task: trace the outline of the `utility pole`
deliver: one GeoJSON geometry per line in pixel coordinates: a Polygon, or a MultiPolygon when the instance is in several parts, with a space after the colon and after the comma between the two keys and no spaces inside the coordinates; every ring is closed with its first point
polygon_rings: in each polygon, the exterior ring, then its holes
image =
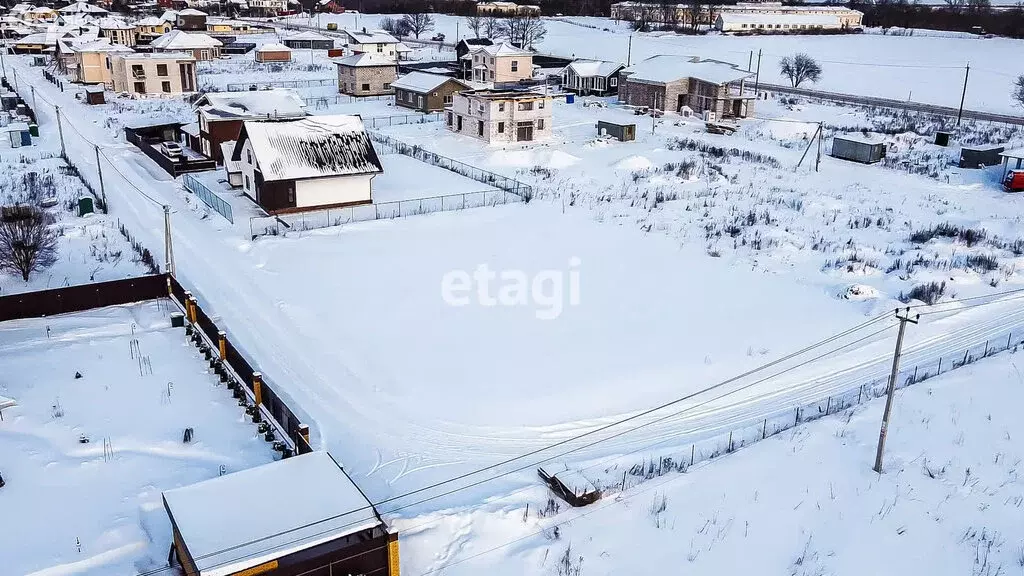
{"type": "Polygon", "coordinates": [[[758,98],[759,78],[759,74],[761,61],[762,53],[761,49],[759,49],[758,53],[756,74],[755,75],[755,99],[758,98]]]}
{"type": "Polygon", "coordinates": [[[631,33],[628,38],[627,51],[627,67],[630,66],[631,62],[631,51],[632,33],[631,33]]]}
{"type": "Polygon", "coordinates": [[[753,64],[753,51],[751,50],[749,54],[747,71],[749,72],[750,71],[753,64]]]}
{"type": "Polygon", "coordinates": [[[94,148],[97,166],[100,188],[100,195],[103,205],[103,212],[107,213],[108,211],[102,170],[100,152],[98,145],[94,145],[94,148]]]}
{"type": "Polygon", "coordinates": [[[169,275],[174,276],[175,272],[172,241],[170,218],[170,205],[163,205],[165,229],[165,253],[166,271],[169,275]]]}
{"type": "Polygon", "coordinates": [[[67,159],[65,145],[62,128],[61,118],[60,107],[55,105],[54,107],[55,109],[59,135],[61,146],[61,157],[67,159]]]}
{"type": "Polygon", "coordinates": [[[970,66],[968,62],[965,71],[965,75],[963,87],[962,95],[958,112],[957,122],[957,126],[959,126],[961,122],[965,100],[968,81],[969,76],[970,66]]]}
{"type": "Polygon", "coordinates": [[[33,84],[32,86],[30,86],[32,101],[33,107],[33,111],[37,113],[38,108],[37,107],[36,97],[35,92],[35,88],[33,84]]]}
{"type": "Polygon", "coordinates": [[[874,469],[877,473],[881,474],[884,448],[897,380],[904,333],[908,322],[915,324],[919,322],[919,314],[910,317],[910,307],[903,309],[902,316],[900,310],[896,309],[896,317],[900,322],[897,338],[892,368],[887,389],[887,397],[881,425],[874,469]]]}
{"type": "Polygon", "coordinates": [[[6,42],[2,43],[4,44],[0,44],[0,67],[2,67],[2,74],[5,79],[7,75],[6,72],[5,55],[7,47],[6,42]]]}
{"type": "Polygon", "coordinates": [[[821,147],[823,135],[823,124],[819,122],[817,133],[817,154],[815,167],[815,171],[819,172],[820,163],[821,159],[821,147]]]}

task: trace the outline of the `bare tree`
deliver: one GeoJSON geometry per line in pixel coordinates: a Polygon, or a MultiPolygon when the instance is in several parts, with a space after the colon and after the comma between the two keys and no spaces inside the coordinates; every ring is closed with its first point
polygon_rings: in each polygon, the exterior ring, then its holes
{"type": "Polygon", "coordinates": [[[947,8],[952,14],[958,15],[962,13],[966,4],[966,0],[944,0],[947,8]]]}
{"type": "Polygon", "coordinates": [[[392,17],[382,17],[378,24],[379,28],[396,37],[401,36],[399,21],[392,17]]]}
{"type": "Polygon", "coordinates": [[[432,15],[423,13],[417,14],[408,14],[402,17],[400,24],[405,26],[404,27],[418,39],[420,35],[434,29],[435,22],[432,15]]]}
{"type": "Polygon", "coordinates": [[[546,36],[546,29],[542,20],[535,16],[517,16],[515,17],[507,18],[500,21],[498,33],[502,37],[507,38],[510,43],[524,49],[529,49],[535,44],[540,42],[546,36]]]}
{"type": "Polygon", "coordinates": [[[822,72],[821,66],[810,56],[804,53],[798,53],[791,57],[784,57],[780,62],[780,73],[789,79],[793,87],[797,87],[805,81],[816,82],[820,79],[822,72]]]}
{"type": "Polygon", "coordinates": [[[1024,107],[1024,74],[1017,77],[1012,94],[1013,100],[1020,106],[1024,107]]]}
{"type": "Polygon", "coordinates": [[[675,29],[679,22],[679,13],[677,7],[677,2],[673,0],[660,0],[658,9],[659,15],[658,21],[662,23],[663,27],[670,29],[675,29]]]}
{"type": "Polygon", "coordinates": [[[57,233],[49,227],[53,221],[52,217],[39,209],[27,206],[18,206],[3,209],[0,219],[0,270],[20,273],[24,281],[28,281],[31,273],[50,267],[57,259],[57,233]]]}
{"type": "Polygon", "coordinates": [[[473,15],[465,18],[467,26],[474,34],[474,38],[479,38],[482,29],[484,24],[484,20],[481,16],[477,15],[473,15]]]}
{"type": "Polygon", "coordinates": [[[501,24],[499,20],[491,15],[483,19],[482,26],[482,30],[486,38],[493,39],[498,37],[501,29],[501,24]]]}

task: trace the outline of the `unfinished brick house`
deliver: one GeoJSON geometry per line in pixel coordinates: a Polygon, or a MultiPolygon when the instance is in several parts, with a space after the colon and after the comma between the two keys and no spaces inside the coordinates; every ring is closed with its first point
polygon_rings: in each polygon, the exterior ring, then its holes
{"type": "Polygon", "coordinates": [[[545,139],[551,137],[551,96],[536,93],[498,90],[470,90],[454,94],[453,104],[446,112],[446,123],[449,130],[490,143],[524,142],[545,139]]]}
{"type": "Polygon", "coordinates": [[[369,96],[389,94],[393,93],[392,84],[397,76],[397,67],[394,61],[387,56],[376,53],[359,53],[334,61],[338,69],[338,82],[339,92],[355,96],[369,96]]]}
{"type": "Polygon", "coordinates": [[[665,111],[678,112],[685,106],[699,114],[708,111],[714,112],[716,118],[744,118],[753,114],[753,101],[757,98],[753,92],[746,90],[745,81],[754,74],[729,63],[682,56],[660,55],[648,59],[620,71],[619,100],[629,105],[650,107],[665,111]]]}

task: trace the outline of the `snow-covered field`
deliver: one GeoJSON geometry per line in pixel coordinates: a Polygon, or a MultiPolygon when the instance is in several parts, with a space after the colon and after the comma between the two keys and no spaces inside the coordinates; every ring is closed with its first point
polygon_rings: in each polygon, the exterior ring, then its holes
{"type": "Polygon", "coordinates": [[[8,294],[137,276],[147,272],[148,268],[126,237],[122,235],[115,217],[98,212],[82,217],[78,216],[78,199],[83,196],[92,197],[79,178],[61,158],[34,148],[0,149],[0,207],[20,204],[38,206],[45,201],[56,202],[54,206],[45,210],[54,220],[52,227],[58,236],[56,260],[52,266],[32,273],[26,283],[17,272],[0,271],[0,295],[8,294]]]}
{"type": "Polygon", "coordinates": [[[173,308],[166,300],[102,309],[68,315],[6,322],[0,328],[0,395],[17,401],[17,406],[4,410],[0,430],[0,471],[7,485],[0,489],[0,555],[3,574],[99,576],[136,573],[165,565],[172,530],[161,502],[161,491],[269,462],[275,455],[225,387],[219,385],[196,350],[186,342],[183,329],[171,329],[168,317],[173,308]],[[186,427],[194,430],[193,441],[182,442],[186,427]]]}
{"type": "Polygon", "coordinates": [[[1019,439],[1024,433],[1018,407],[1024,400],[1024,384],[1017,355],[1004,354],[899,393],[889,431],[883,475],[871,471],[883,404],[881,399],[778,435],[749,448],[680,473],[673,465],[654,464],[653,469],[671,470],[642,481],[630,473],[628,490],[613,489],[601,502],[585,508],[569,509],[540,486],[465,509],[450,509],[397,522],[402,534],[403,574],[586,575],[686,573],[705,574],[789,574],[803,576],[879,574],[994,575],[1018,574],[1024,565],[1024,530],[1020,521],[1024,492],[1019,469],[1024,453],[1019,439]]]}
{"type": "MultiPolygon", "coordinates": [[[[717,59],[755,68],[759,50],[761,54],[760,80],[767,83],[788,84],[779,74],[778,61],[797,52],[806,52],[819,60],[824,70],[822,80],[810,87],[837,92],[914,101],[955,107],[960,103],[966,63],[972,63],[965,107],[970,109],[1021,115],[1021,108],[1013,104],[1010,95],[1016,77],[1024,73],[1024,64],[1018,56],[1024,48],[1024,40],[972,37],[896,36],[872,34],[829,36],[763,36],[740,37],[720,35],[690,36],[658,32],[631,35],[627,23],[601,18],[546,19],[547,35],[537,47],[540,52],[567,57],[596,58],[620,62],[636,62],[658,54],[675,54],[717,59]]],[[[335,21],[341,28],[374,27],[384,15],[362,14],[325,15],[321,15],[321,27],[335,21]]],[[[436,31],[446,34],[447,43],[473,35],[462,18],[436,14],[436,31]]],[[[297,23],[308,24],[307,18],[296,18],[297,23]]]]}

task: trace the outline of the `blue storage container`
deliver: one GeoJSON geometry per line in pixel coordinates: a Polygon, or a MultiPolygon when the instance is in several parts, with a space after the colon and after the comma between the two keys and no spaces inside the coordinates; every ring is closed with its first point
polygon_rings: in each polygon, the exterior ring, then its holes
{"type": "Polygon", "coordinates": [[[573,94],[567,94],[566,97],[566,103],[569,104],[573,104],[575,100],[575,95],[573,94]]]}

